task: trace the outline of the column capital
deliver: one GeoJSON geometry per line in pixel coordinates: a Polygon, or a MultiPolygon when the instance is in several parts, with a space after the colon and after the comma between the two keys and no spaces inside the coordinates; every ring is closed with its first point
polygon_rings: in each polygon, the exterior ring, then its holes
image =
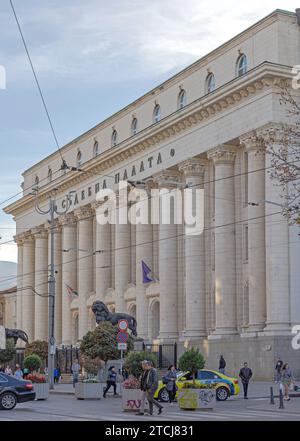
{"type": "Polygon", "coordinates": [[[180,164],[179,165],[179,171],[183,173],[185,177],[196,176],[201,175],[199,176],[204,176],[205,170],[205,168],[208,163],[206,159],[196,158],[192,158],[187,160],[180,164]]]}
{"type": "Polygon", "coordinates": [[[17,245],[18,246],[22,246],[24,242],[25,237],[24,233],[19,233],[21,234],[18,234],[14,236],[13,237],[14,240],[17,245]]]}
{"type": "Polygon", "coordinates": [[[65,214],[59,217],[59,221],[60,225],[65,226],[69,225],[76,226],[76,218],[74,214],[75,213],[67,213],[69,214],[65,214]]]}
{"type": "Polygon", "coordinates": [[[23,244],[30,244],[34,242],[34,236],[31,231],[24,233],[22,241],[23,241],[23,244]]]}
{"type": "Polygon", "coordinates": [[[44,226],[40,226],[42,227],[37,227],[33,229],[32,230],[32,234],[33,234],[35,239],[47,239],[48,237],[48,233],[44,226]]]}
{"type": "Polygon", "coordinates": [[[262,144],[283,144],[285,139],[287,135],[287,131],[289,130],[289,127],[283,124],[273,122],[268,124],[267,124],[256,130],[257,135],[259,139],[262,144]]]}
{"type": "Polygon", "coordinates": [[[214,164],[229,163],[233,163],[235,159],[236,153],[236,147],[230,145],[222,144],[208,152],[208,158],[214,161],[214,164]]]}
{"type": "MultiPolygon", "coordinates": [[[[61,224],[59,220],[60,219],[55,219],[54,224],[54,233],[56,234],[60,232],[61,230],[61,224]]],[[[45,230],[50,234],[51,229],[51,225],[49,221],[44,224],[44,226],[45,230]]]]}
{"type": "Polygon", "coordinates": [[[180,172],[176,170],[165,170],[160,173],[156,174],[153,178],[153,181],[161,188],[176,188],[179,186],[178,185],[182,184],[182,178],[180,172]]]}
{"type": "Polygon", "coordinates": [[[92,209],[91,205],[87,205],[85,206],[80,208],[76,210],[75,210],[74,214],[78,219],[80,221],[84,220],[88,220],[90,218],[94,215],[93,209],[92,209]]]}

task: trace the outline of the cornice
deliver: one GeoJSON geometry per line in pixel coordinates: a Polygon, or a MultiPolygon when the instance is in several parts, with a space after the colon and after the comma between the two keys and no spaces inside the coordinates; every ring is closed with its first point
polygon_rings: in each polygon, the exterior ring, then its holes
{"type": "MultiPolygon", "coordinates": [[[[212,93],[198,99],[178,112],[173,113],[160,122],[155,124],[140,132],[136,138],[122,142],[116,148],[107,150],[96,158],[91,159],[82,166],[84,173],[70,172],[40,189],[39,198],[41,202],[46,201],[55,187],[59,187],[61,193],[65,193],[77,184],[85,181],[89,178],[98,174],[103,177],[108,170],[139,153],[145,152],[153,147],[178,135],[208,120],[263,91],[289,83],[291,79],[291,71],[289,67],[276,65],[269,63],[264,63],[244,76],[236,78],[229,83],[212,93]]],[[[32,206],[33,202],[33,196],[27,195],[4,209],[5,213],[16,216],[32,206]]]]}

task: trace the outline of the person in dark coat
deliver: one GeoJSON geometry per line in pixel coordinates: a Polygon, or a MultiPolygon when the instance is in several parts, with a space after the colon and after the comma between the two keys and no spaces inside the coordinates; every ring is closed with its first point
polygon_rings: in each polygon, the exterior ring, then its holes
{"type": "Polygon", "coordinates": [[[251,369],[248,366],[247,362],[245,362],[243,368],[241,368],[239,375],[239,376],[241,379],[243,385],[244,395],[244,399],[248,399],[247,395],[248,393],[248,388],[249,382],[253,374],[251,369]]]}
{"type": "MultiPolygon", "coordinates": [[[[144,393],[148,401],[149,405],[149,411],[150,415],[153,415],[153,408],[155,405],[158,409],[158,414],[161,414],[163,407],[154,398],[155,393],[158,387],[158,374],[151,361],[144,361],[143,366],[144,371],[141,380],[141,389],[144,393]]],[[[140,410],[136,415],[144,415],[145,400],[143,398],[140,410]]]]}
{"type": "Polygon", "coordinates": [[[279,358],[277,361],[275,368],[275,381],[276,383],[280,383],[281,381],[282,371],[283,365],[283,361],[279,358]]]}
{"type": "Polygon", "coordinates": [[[114,396],[118,395],[117,394],[116,390],[117,388],[117,373],[114,366],[111,366],[108,371],[107,384],[103,394],[103,398],[106,398],[106,395],[112,386],[114,390],[114,396]]]}
{"type": "Polygon", "coordinates": [[[166,388],[168,392],[169,396],[169,402],[172,405],[176,395],[177,388],[176,384],[177,378],[176,368],[174,365],[170,365],[168,369],[168,373],[163,378],[166,385],[166,388]]]}
{"type": "Polygon", "coordinates": [[[220,356],[219,365],[219,372],[223,374],[225,374],[226,361],[225,360],[223,356],[223,355],[220,356]]]}

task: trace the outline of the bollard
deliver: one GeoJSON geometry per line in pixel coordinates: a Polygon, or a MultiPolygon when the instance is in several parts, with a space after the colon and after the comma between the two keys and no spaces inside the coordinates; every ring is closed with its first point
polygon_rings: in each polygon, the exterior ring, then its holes
{"type": "Polygon", "coordinates": [[[280,387],[279,396],[279,404],[280,402],[279,406],[279,409],[284,409],[283,397],[283,393],[281,388],[280,387]]]}
{"type": "Polygon", "coordinates": [[[270,404],[273,405],[275,404],[274,399],[273,387],[271,387],[270,390],[270,404]]]}

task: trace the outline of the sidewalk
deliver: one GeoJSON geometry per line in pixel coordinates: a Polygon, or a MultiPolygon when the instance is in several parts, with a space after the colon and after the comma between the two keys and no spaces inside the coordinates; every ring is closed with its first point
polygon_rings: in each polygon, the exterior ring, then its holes
{"type": "MultiPolygon", "coordinates": [[[[251,382],[249,385],[248,395],[249,399],[268,398],[270,397],[270,388],[273,387],[274,396],[279,396],[279,385],[272,382],[261,382],[257,381],[255,382],[251,382]]],[[[55,385],[55,389],[49,392],[52,394],[57,394],[74,395],[74,389],[72,384],[59,384],[55,385]]],[[[243,399],[242,385],[240,383],[241,393],[237,396],[231,397],[231,400],[243,399]]],[[[291,392],[290,395],[292,397],[300,397],[300,392],[291,392]]],[[[118,383],[117,388],[117,392],[120,393],[120,383],[118,383]]],[[[100,383],[102,391],[106,383],[100,383]]]]}

